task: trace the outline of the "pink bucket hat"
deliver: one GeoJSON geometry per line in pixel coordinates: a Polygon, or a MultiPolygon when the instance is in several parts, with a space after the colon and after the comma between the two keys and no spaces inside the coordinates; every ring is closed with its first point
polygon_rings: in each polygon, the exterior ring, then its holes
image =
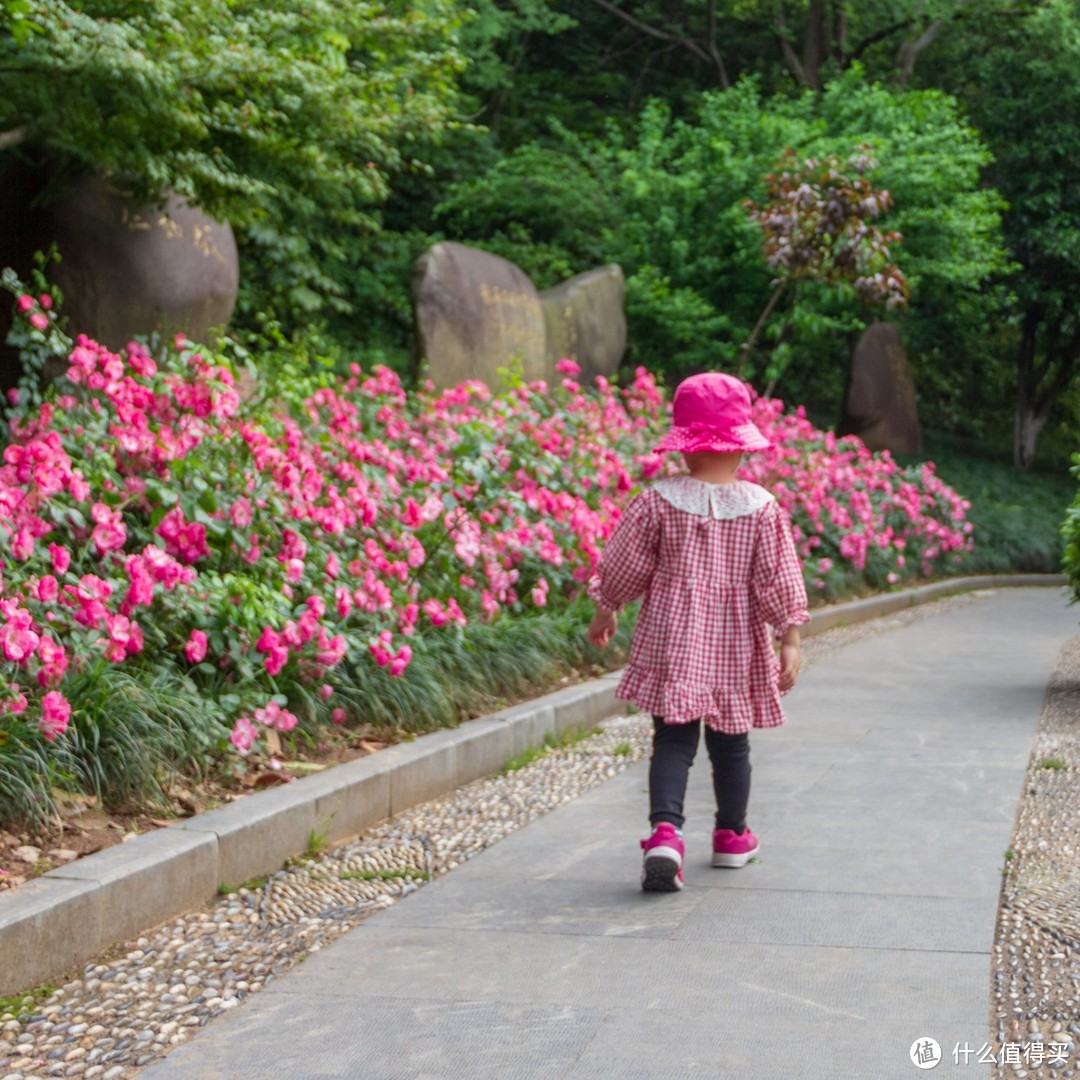
{"type": "Polygon", "coordinates": [[[733,376],[719,372],[707,372],[686,378],[676,389],[673,401],[673,426],[657,445],[657,451],[704,452],[729,452],[763,450],[773,445],[751,420],[751,408],[754,394],[749,386],[733,376]]]}

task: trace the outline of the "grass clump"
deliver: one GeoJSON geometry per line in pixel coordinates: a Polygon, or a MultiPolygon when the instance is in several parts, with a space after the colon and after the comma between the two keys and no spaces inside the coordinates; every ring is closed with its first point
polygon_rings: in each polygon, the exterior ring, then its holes
{"type": "Polygon", "coordinates": [[[0,997],[0,1015],[24,1016],[32,1014],[36,1006],[50,998],[55,992],[56,988],[48,983],[44,985],[22,993],[8,997],[0,997]]]}
{"type": "Polygon", "coordinates": [[[386,881],[402,879],[429,880],[431,875],[428,871],[409,867],[399,869],[389,870],[342,871],[338,876],[340,880],[347,881],[355,880],[368,881],[381,880],[386,881]]]}
{"type": "Polygon", "coordinates": [[[570,729],[557,736],[549,731],[545,736],[542,745],[527,748],[521,753],[511,758],[507,763],[503,771],[507,774],[518,771],[544,757],[552,751],[557,749],[568,748],[578,744],[594,733],[586,729],[570,729]]]}
{"type": "Polygon", "coordinates": [[[263,875],[248,880],[238,885],[233,885],[224,883],[219,886],[217,891],[219,896],[226,896],[235,894],[243,890],[251,892],[257,891],[263,889],[269,880],[269,875],[263,875]]]}

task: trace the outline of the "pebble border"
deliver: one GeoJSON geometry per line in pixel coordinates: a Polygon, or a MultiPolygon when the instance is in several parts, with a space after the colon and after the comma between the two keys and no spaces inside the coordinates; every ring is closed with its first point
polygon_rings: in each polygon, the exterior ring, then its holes
{"type": "Polygon", "coordinates": [[[998,1061],[994,1075],[1010,1078],[1077,1077],[1080,1073],[1080,837],[1080,638],[1076,636],[1063,646],[1051,677],[1033,743],[1009,849],[1003,855],[1003,881],[992,955],[990,1022],[993,1052],[998,1061]],[[1052,1060],[1048,1052],[1051,1043],[1065,1046],[1052,1060]],[[1010,1049],[1014,1062],[1004,1060],[1010,1049]]]}

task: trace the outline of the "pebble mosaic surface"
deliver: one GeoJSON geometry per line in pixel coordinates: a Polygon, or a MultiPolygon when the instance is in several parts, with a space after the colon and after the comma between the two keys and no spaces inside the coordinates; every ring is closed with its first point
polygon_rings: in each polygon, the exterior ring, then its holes
{"type": "Polygon", "coordinates": [[[1017,814],[1012,843],[1003,858],[1004,878],[992,959],[991,1026],[998,1076],[1019,1078],[1080,1076],[1080,801],[1080,640],[1077,636],[1063,648],[1048,689],[1017,814]]]}
{"type": "MultiPolygon", "coordinates": [[[[249,882],[222,896],[209,910],[194,912],[150,931],[129,946],[89,963],[79,976],[54,989],[45,988],[0,1007],[0,1080],[26,1080],[31,1077],[78,1077],[126,1080],[285,972],[299,960],[322,949],[367,917],[451,869],[530,821],[617,774],[648,753],[649,724],[642,716],[620,716],[606,721],[599,732],[572,745],[555,748],[519,768],[474,783],[394,818],[344,847],[298,859],[264,880],[249,882]]],[[[1080,1036],[1080,866],[1080,637],[1065,651],[1069,669],[1057,673],[1042,721],[1018,819],[993,958],[990,1033],[997,1036],[996,1050],[1054,1041],[1070,1044],[1066,1066],[1031,1066],[1031,1053],[1001,1069],[1007,1077],[1074,1076],[1073,1040],[1080,1036]]],[[[979,598],[975,592],[818,635],[804,642],[803,669],[852,642],[927,618],[979,598]]]]}

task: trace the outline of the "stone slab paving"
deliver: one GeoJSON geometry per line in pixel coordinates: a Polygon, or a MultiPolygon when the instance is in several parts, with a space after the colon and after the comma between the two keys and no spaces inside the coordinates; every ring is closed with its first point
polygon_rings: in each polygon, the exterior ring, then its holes
{"type": "Polygon", "coordinates": [[[1004,858],[1049,672],[1061,645],[1077,632],[1078,615],[1055,589],[997,591],[942,615],[859,641],[815,663],[789,701],[790,725],[755,736],[751,823],[763,840],[760,860],[737,872],[709,868],[710,785],[703,756],[691,776],[686,890],[677,895],[642,894],[635,884],[646,805],[644,762],[526,827],[449,874],[372,918],[139,1075],[143,1080],[357,1078],[416,1080],[730,1077],[882,1078],[918,1076],[908,1050],[924,1035],[942,1044],[943,1061],[930,1075],[989,1076],[990,1066],[952,1061],[953,1045],[986,1042],[991,950],[1004,858]]]}

